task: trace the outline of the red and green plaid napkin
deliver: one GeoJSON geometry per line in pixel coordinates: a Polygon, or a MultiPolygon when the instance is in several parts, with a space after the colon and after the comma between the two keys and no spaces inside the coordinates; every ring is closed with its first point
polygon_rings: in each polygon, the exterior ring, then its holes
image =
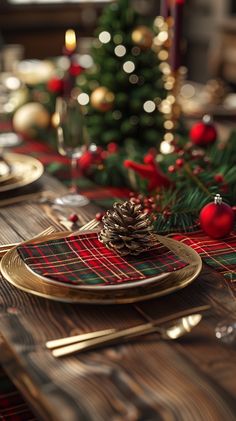
{"type": "Polygon", "coordinates": [[[160,243],[152,249],[137,256],[127,256],[123,257],[106,248],[98,239],[97,233],[84,233],[79,235],[67,237],[62,239],[45,242],[38,244],[28,244],[19,246],[17,250],[24,261],[32,270],[39,274],[66,284],[81,285],[112,285],[141,280],[161,274],[177,270],[184,267],[188,264],[182,260],[170,250],[160,243]]]}
{"type": "Polygon", "coordinates": [[[236,233],[234,232],[225,238],[217,240],[209,238],[207,235],[201,232],[199,233],[183,234],[175,234],[173,238],[186,244],[193,248],[201,257],[203,261],[214,269],[219,272],[228,280],[232,282],[236,282],[236,233]]]}

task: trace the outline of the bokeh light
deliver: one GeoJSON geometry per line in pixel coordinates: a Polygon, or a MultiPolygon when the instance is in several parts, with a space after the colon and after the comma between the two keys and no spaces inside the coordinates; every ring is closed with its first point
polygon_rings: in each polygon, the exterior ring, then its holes
{"type": "Polygon", "coordinates": [[[87,105],[89,102],[89,95],[85,93],[82,93],[78,95],[77,99],[80,105],[87,105]]]}
{"type": "Polygon", "coordinates": [[[114,50],[116,56],[121,57],[122,57],[126,54],[126,50],[125,46],[124,46],[120,44],[121,45],[117,45],[114,50]]]}
{"type": "Polygon", "coordinates": [[[156,106],[156,105],[153,101],[149,100],[147,101],[143,104],[143,109],[144,107],[145,112],[150,113],[151,113],[155,110],[156,106]]]}
{"type": "Polygon", "coordinates": [[[110,33],[106,31],[102,31],[99,35],[99,37],[98,37],[100,42],[104,44],[105,44],[109,43],[111,39],[111,35],[110,33]]]}
{"type": "Polygon", "coordinates": [[[123,70],[127,73],[131,73],[135,70],[135,66],[134,62],[130,61],[126,61],[123,65],[123,70]]]}

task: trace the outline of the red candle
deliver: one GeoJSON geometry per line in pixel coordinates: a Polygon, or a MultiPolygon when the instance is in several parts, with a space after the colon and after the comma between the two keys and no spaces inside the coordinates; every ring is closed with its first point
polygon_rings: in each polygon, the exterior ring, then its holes
{"type": "Polygon", "coordinates": [[[167,0],[161,0],[160,9],[160,16],[162,16],[165,20],[169,15],[169,1],[167,0]]]}
{"type": "Polygon", "coordinates": [[[173,35],[171,47],[171,68],[174,73],[180,67],[181,63],[181,42],[182,30],[183,14],[184,0],[174,0],[173,9],[173,35]]]}

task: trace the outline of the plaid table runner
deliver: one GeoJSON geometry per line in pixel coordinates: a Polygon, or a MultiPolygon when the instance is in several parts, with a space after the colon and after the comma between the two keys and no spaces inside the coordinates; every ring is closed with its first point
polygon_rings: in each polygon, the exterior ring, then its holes
{"type": "Polygon", "coordinates": [[[171,236],[175,239],[182,242],[196,250],[196,251],[201,257],[203,261],[225,277],[225,279],[232,282],[236,282],[236,232],[231,233],[230,235],[223,239],[217,240],[211,239],[205,234],[201,232],[191,234],[178,234],[171,236]]]}
{"type": "Polygon", "coordinates": [[[39,274],[63,283],[79,285],[112,285],[141,280],[164,273],[177,270],[187,265],[187,263],[181,260],[170,250],[160,243],[150,250],[137,256],[121,256],[106,248],[98,239],[97,233],[85,233],[75,236],[75,235],[58,240],[54,240],[37,244],[28,244],[20,246],[17,249],[20,255],[26,263],[31,269],[39,274]]]}

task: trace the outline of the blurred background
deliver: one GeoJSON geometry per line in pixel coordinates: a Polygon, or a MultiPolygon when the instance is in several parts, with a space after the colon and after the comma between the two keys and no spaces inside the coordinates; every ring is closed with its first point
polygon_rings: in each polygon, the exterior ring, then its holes
{"type": "MultiPolygon", "coordinates": [[[[104,7],[110,1],[89,0],[72,0],[68,1],[56,0],[0,0],[0,25],[1,67],[6,60],[11,61],[11,54],[18,55],[20,59],[34,58],[39,59],[61,55],[64,38],[65,30],[72,27],[80,37],[77,48],[79,53],[83,54],[88,52],[90,44],[100,16],[104,7]],[[9,43],[12,47],[7,50],[9,43]]],[[[184,36],[185,44],[183,62],[188,68],[188,80],[204,83],[211,78],[222,78],[234,91],[236,84],[236,2],[232,0],[187,0],[185,5],[184,18],[184,36]]],[[[159,13],[160,3],[156,0],[134,0],[134,6],[140,13],[153,19],[159,13]]]]}

